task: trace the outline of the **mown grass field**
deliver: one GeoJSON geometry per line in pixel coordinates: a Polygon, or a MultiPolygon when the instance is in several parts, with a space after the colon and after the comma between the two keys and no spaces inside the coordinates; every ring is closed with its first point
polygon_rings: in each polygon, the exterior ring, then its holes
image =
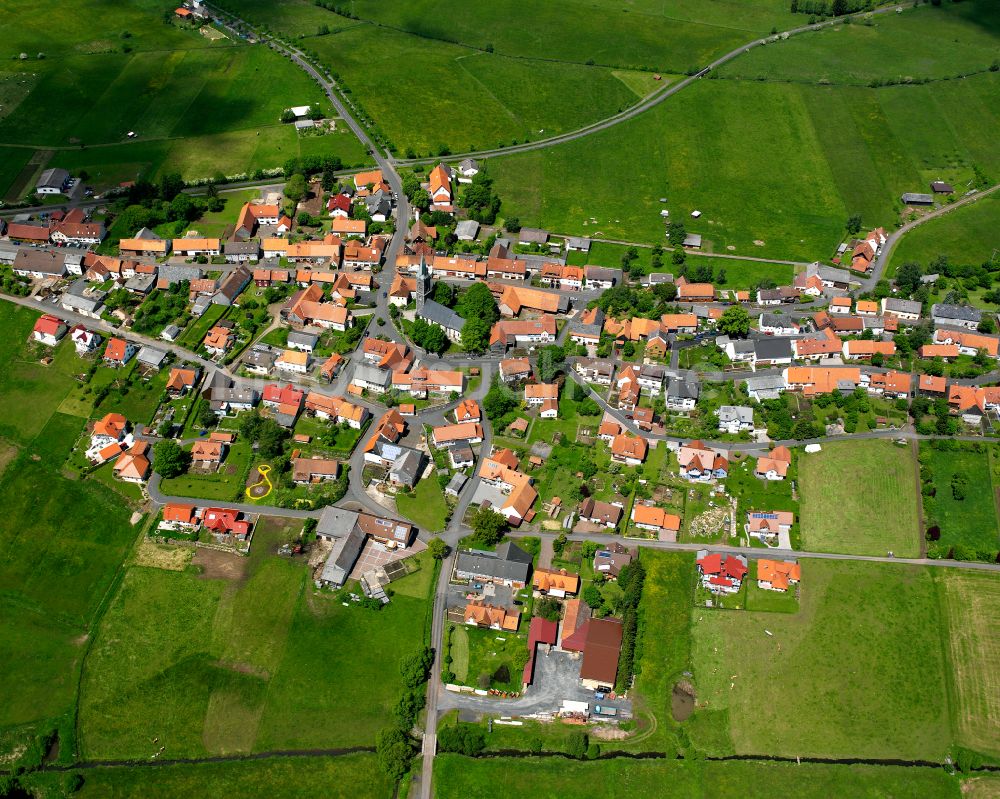
{"type": "Polygon", "coordinates": [[[932,472],[935,495],[924,500],[926,526],[936,525],[940,527],[942,545],[965,545],[977,549],[989,550],[997,548],[999,538],[995,498],[990,473],[990,460],[987,452],[977,453],[970,449],[938,450],[925,443],[921,445],[921,455],[932,472]],[[964,478],[964,494],[961,499],[956,498],[952,488],[952,481],[955,474],[964,478]]]}
{"type": "MultiPolygon", "coordinates": [[[[233,794],[279,796],[289,799],[306,799],[320,795],[334,799],[390,799],[394,789],[378,769],[375,754],[360,753],[338,757],[294,757],[238,762],[167,766],[154,769],[142,768],[102,768],[87,771],[83,786],[76,795],[84,799],[184,799],[191,796],[221,796],[233,794]]],[[[33,775],[30,784],[44,790],[57,782],[58,775],[33,775]]]]}
{"type": "Polygon", "coordinates": [[[452,152],[489,148],[564,132],[615,113],[638,101],[641,95],[608,68],[502,56],[365,24],[333,35],[308,39],[304,44],[336,73],[401,154],[435,155],[446,145],[452,152]]]}
{"type": "Polygon", "coordinates": [[[958,744],[994,757],[1000,756],[1000,639],[1000,580],[993,574],[948,570],[939,577],[944,617],[947,621],[946,644],[951,663],[953,716],[953,730],[958,744]]]}
{"type": "Polygon", "coordinates": [[[803,550],[868,555],[885,555],[888,550],[900,557],[915,557],[919,553],[918,502],[914,461],[909,448],[878,440],[824,443],[822,452],[800,457],[798,462],[801,497],[800,523],[803,550]]]}
{"type": "Polygon", "coordinates": [[[66,337],[55,349],[28,341],[39,312],[4,302],[0,308],[0,437],[22,444],[29,442],[37,436],[49,419],[76,384],[74,375],[87,370],[87,363],[77,356],[73,345],[66,337]],[[48,366],[41,365],[40,358],[51,354],[55,360],[48,366]]]}
{"type": "Polygon", "coordinates": [[[946,255],[953,264],[978,265],[989,260],[1000,247],[996,232],[1000,227],[1000,196],[993,194],[918,227],[902,237],[893,251],[887,272],[891,277],[903,262],[917,262],[926,270],[932,260],[940,255],[946,255]]]}
{"type": "MultiPolygon", "coordinates": [[[[717,288],[747,289],[763,280],[771,280],[780,285],[790,284],[796,268],[791,265],[734,258],[713,258],[689,253],[686,258],[687,267],[706,265],[711,266],[717,288]],[[726,279],[719,281],[720,275],[726,279]]],[[[567,262],[576,265],[596,265],[622,269],[622,258],[628,249],[626,245],[615,244],[607,242],[593,242],[589,253],[571,252],[567,262]]],[[[639,247],[637,263],[647,272],[651,271],[651,253],[649,248],[639,247]]],[[[664,264],[658,271],[676,273],[678,268],[670,262],[670,254],[666,252],[662,258],[664,264]]],[[[695,219],[685,223],[689,232],[699,232],[700,228],[695,219]]],[[[711,242],[705,239],[705,249],[709,249],[711,242]]]]}
{"type": "Polygon", "coordinates": [[[662,751],[672,742],[678,725],[672,721],[670,708],[671,692],[675,683],[689,667],[691,655],[690,611],[695,571],[693,553],[642,550],[641,559],[647,571],[640,608],[641,636],[636,683],[634,689],[637,714],[647,716],[638,738],[622,748],[662,751]],[[656,717],[656,728],[647,727],[649,714],[656,717]]]}
{"type": "Polygon", "coordinates": [[[782,80],[801,82],[868,85],[872,80],[907,80],[948,78],[969,72],[984,71],[1000,56],[1000,8],[987,0],[943,4],[939,6],[925,5],[917,9],[907,8],[900,14],[884,14],[873,17],[870,24],[838,25],[755,49],[748,54],[720,67],[719,73],[727,78],[782,80]]]}
{"type": "Polygon", "coordinates": [[[939,605],[932,572],[919,567],[853,562],[802,560],[802,605],[798,614],[692,610],[693,662],[698,704],[689,729],[694,744],[711,753],[768,754],[788,756],[859,757],[943,760],[951,742],[947,658],[941,643],[947,621],[939,605]]]}
{"type": "Polygon", "coordinates": [[[66,479],[60,469],[82,426],[80,418],[49,412],[38,434],[6,468],[0,481],[0,503],[5,521],[0,527],[0,623],[0,660],[5,664],[4,679],[0,685],[0,727],[46,721],[70,711],[76,691],[76,672],[85,649],[90,621],[113,579],[134,532],[128,523],[131,510],[118,496],[97,481],[66,479]]]}
{"type": "Polygon", "coordinates": [[[402,591],[378,614],[352,605],[346,609],[330,594],[314,593],[303,565],[271,556],[276,539],[264,534],[249,562],[240,561],[223,576],[214,568],[202,574],[131,567],[97,634],[81,685],[81,750],[91,758],[146,758],[162,744],[174,756],[200,756],[224,753],[372,745],[376,730],[385,724],[401,685],[397,669],[388,666],[421,646],[427,583],[418,572],[399,582],[422,581],[423,595],[410,597],[402,591]],[[378,679],[357,680],[359,674],[378,674],[378,679]]]}
{"type": "Polygon", "coordinates": [[[606,131],[545,150],[491,159],[488,168],[504,201],[502,214],[519,217],[521,223],[564,233],[652,242],[665,241],[659,198],[666,197],[671,216],[712,242],[714,251],[795,260],[829,257],[843,234],[843,224],[849,215],[860,212],[866,225],[893,225],[900,215],[899,194],[925,189],[929,180],[968,181],[976,163],[989,173],[1000,167],[1000,154],[991,145],[991,131],[1000,123],[1000,79],[995,72],[958,81],[877,89],[711,80],[699,82],[646,113],[606,131]],[[949,126],[925,125],[927,107],[950,122],[949,126]],[[697,222],[688,216],[695,209],[703,212],[697,222]]]}
{"type": "Polygon", "coordinates": [[[771,30],[775,26],[784,29],[800,21],[781,0],[703,3],[696,0],[639,0],[626,6],[606,0],[585,4],[564,0],[539,5],[522,0],[501,0],[495,3],[470,5],[442,0],[419,0],[403,5],[389,5],[372,0],[352,0],[344,5],[355,15],[426,39],[456,41],[481,49],[492,45],[498,53],[526,58],[544,57],[580,64],[592,60],[599,64],[663,71],[683,71],[706,64],[716,56],[771,30]]]}
{"type": "Polygon", "coordinates": [[[505,758],[473,759],[451,754],[436,756],[433,769],[437,797],[463,796],[469,799],[521,798],[544,784],[544,795],[553,799],[598,799],[624,790],[635,796],[669,796],[678,799],[705,797],[760,799],[780,795],[819,799],[834,796],[890,796],[896,799],[957,799],[961,794],[958,780],[939,769],[841,765],[729,762],[639,761],[620,759],[590,763],[553,758],[505,758]]]}

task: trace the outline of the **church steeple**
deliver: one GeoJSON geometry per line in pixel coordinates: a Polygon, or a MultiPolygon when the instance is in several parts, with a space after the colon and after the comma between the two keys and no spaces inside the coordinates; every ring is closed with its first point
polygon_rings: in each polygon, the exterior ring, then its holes
{"type": "Polygon", "coordinates": [[[418,311],[423,308],[428,295],[431,289],[431,278],[429,270],[427,266],[424,254],[421,254],[418,270],[416,284],[416,303],[418,311]]]}

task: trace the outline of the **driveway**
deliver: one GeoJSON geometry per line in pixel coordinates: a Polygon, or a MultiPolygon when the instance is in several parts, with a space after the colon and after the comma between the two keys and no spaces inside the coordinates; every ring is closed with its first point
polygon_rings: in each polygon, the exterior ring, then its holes
{"type": "Polygon", "coordinates": [[[553,649],[547,653],[541,647],[537,653],[534,682],[522,697],[515,699],[499,699],[494,697],[441,690],[439,701],[439,710],[456,709],[507,715],[519,715],[546,714],[558,712],[564,700],[588,702],[592,710],[596,701],[603,706],[616,707],[623,718],[631,716],[632,709],[630,701],[622,699],[610,700],[595,700],[593,692],[582,687],[579,681],[580,659],[576,654],[553,649]]]}

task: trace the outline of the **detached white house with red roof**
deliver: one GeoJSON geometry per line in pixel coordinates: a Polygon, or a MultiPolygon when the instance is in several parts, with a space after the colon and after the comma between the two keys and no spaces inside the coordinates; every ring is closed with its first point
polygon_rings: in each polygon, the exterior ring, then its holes
{"type": "Polygon", "coordinates": [[[33,328],[32,335],[33,340],[49,346],[54,346],[65,334],[67,330],[67,326],[59,319],[49,314],[43,314],[36,322],[33,328]]]}
{"type": "Polygon", "coordinates": [[[76,349],[77,354],[82,356],[94,351],[101,342],[102,338],[98,333],[88,330],[81,325],[75,325],[70,332],[70,336],[76,349]]]}
{"type": "Polygon", "coordinates": [[[119,368],[127,364],[135,354],[137,350],[137,346],[123,339],[117,338],[111,338],[108,342],[104,355],[104,360],[107,365],[114,367],[119,368]]]}
{"type": "Polygon", "coordinates": [[[714,553],[710,554],[705,550],[701,550],[697,554],[696,564],[699,571],[702,585],[714,594],[734,594],[740,590],[742,582],[748,571],[747,561],[745,557],[729,554],[714,553]]]}

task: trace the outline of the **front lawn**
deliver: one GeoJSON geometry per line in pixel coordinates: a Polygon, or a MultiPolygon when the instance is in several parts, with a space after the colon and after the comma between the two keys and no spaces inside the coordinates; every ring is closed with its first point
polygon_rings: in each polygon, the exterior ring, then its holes
{"type": "Polygon", "coordinates": [[[248,443],[238,440],[229,447],[225,460],[217,472],[201,473],[191,471],[174,478],[160,480],[160,490],[166,495],[170,495],[226,501],[246,501],[244,490],[252,452],[248,443]]]}
{"type": "Polygon", "coordinates": [[[419,529],[430,532],[439,532],[444,529],[448,519],[449,507],[443,491],[438,482],[436,473],[432,472],[430,476],[419,481],[411,493],[397,493],[396,498],[397,511],[403,516],[413,522],[419,529]]]}

